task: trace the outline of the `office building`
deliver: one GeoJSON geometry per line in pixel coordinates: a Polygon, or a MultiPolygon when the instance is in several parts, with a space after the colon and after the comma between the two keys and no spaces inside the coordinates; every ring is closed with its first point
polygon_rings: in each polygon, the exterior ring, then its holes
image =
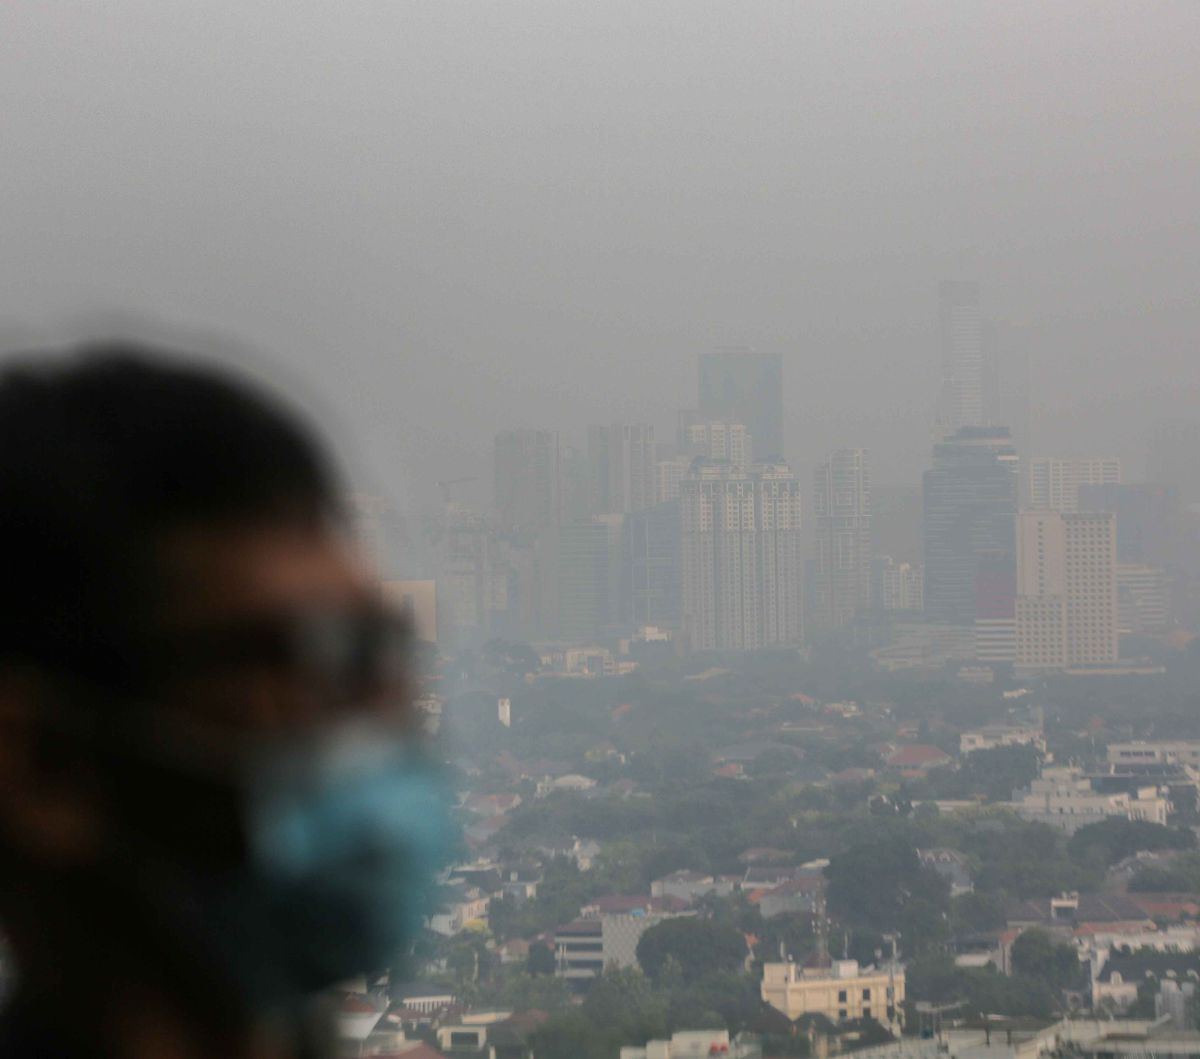
{"type": "Polygon", "coordinates": [[[557,570],[557,620],[554,627],[547,629],[553,639],[569,642],[580,642],[600,637],[617,620],[620,594],[621,546],[623,516],[610,515],[563,524],[555,531],[557,570]]]}
{"type": "Polygon", "coordinates": [[[871,490],[871,530],[873,551],[878,556],[888,556],[897,562],[920,565],[923,553],[922,532],[922,488],[920,484],[908,485],[884,485],[872,481],[871,490]]]}
{"type": "Polygon", "coordinates": [[[1016,656],[1016,614],[1015,610],[1016,582],[1015,555],[1012,548],[999,548],[982,552],[979,556],[976,570],[975,593],[975,658],[982,663],[1012,663],[1016,656]]]}
{"type": "Polygon", "coordinates": [[[1063,458],[1036,456],[1031,458],[1029,472],[1030,494],[1030,509],[1074,513],[1079,510],[1079,491],[1081,486],[1119,484],[1122,478],[1121,461],[1115,457],[1091,457],[1063,458]]]}
{"type": "Polygon", "coordinates": [[[753,439],[756,459],[765,461],[780,460],[784,454],[783,419],[783,377],[781,355],[741,349],[722,349],[715,352],[701,354],[699,358],[699,414],[707,420],[744,424],[753,439]]]}
{"type": "Polygon", "coordinates": [[[985,555],[994,563],[997,553],[1014,553],[1014,519],[1017,509],[1018,461],[1007,427],[966,427],[934,446],[932,468],[923,475],[924,600],[926,616],[931,620],[972,627],[977,615],[977,585],[981,561],[985,555]]]}
{"type": "Polygon", "coordinates": [[[588,431],[588,459],[591,487],[591,514],[627,513],[648,507],[655,503],[655,468],[657,455],[653,426],[648,424],[618,424],[610,426],[589,426],[588,431]]]}
{"type": "Polygon", "coordinates": [[[1161,632],[1169,627],[1171,619],[1171,586],[1167,573],[1161,568],[1147,564],[1118,562],[1117,569],[1118,613],[1120,635],[1147,635],[1161,632]]]}
{"type": "Polygon", "coordinates": [[[866,450],[842,449],[833,452],[815,472],[813,516],[816,546],[813,592],[809,613],[817,624],[824,628],[840,628],[867,612],[870,606],[871,568],[871,521],[870,482],[866,450]]]}
{"type": "Polygon", "coordinates": [[[763,464],[743,473],[724,463],[697,462],[682,483],[681,514],[683,577],[683,628],[685,640],[692,650],[750,650],[774,644],[795,644],[802,640],[803,558],[801,544],[801,498],[799,484],[786,464],[763,464]]]}
{"type": "Polygon", "coordinates": [[[631,627],[654,626],[678,629],[682,619],[681,501],[675,499],[632,513],[625,519],[623,575],[626,580],[622,618],[631,627]]]}
{"type": "Polygon", "coordinates": [[[1110,512],[1116,517],[1118,560],[1122,563],[1143,563],[1170,568],[1181,559],[1181,547],[1183,516],[1177,489],[1173,486],[1150,483],[1099,484],[1080,484],[1078,492],[1080,512],[1110,512]]]}
{"type": "Polygon", "coordinates": [[[939,286],[939,329],[942,377],[936,432],[936,439],[947,437],[966,427],[976,427],[985,425],[984,358],[979,285],[972,281],[943,281],[939,286]]]}
{"type": "Polygon", "coordinates": [[[1025,669],[1075,668],[1110,665],[1118,660],[1118,606],[1115,520],[1110,514],[1064,514],[1041,512],[1022,512],[1017,519],[1017,635],[1016,664],[1025,669]]]}
{"type": "Polygon", "coordinates": [[[496,434],[494,448],[494,508],[500,532],[530,536],[556,525],[561,519],[560,445],[557,433],[545,430],[515,429],[496,434]]]}

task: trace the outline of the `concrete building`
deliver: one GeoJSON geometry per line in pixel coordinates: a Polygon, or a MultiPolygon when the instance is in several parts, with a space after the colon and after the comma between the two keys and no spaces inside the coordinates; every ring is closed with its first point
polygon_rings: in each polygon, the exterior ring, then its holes
{"type": "Polygon", "coordinates": [[[494,445],[494,510],[501,531],[533,534],[557,524],[561,519],[560,441],[557,432],[531,429],[516,429],[497,433],[494,445]]]}
{"type": "Polygon", "coordinates": [[[621,621],[633,627],[654,626],[678,629],[682,619],[681,501],[677,498],[632,513],[625,518],[623,544],[621,621]]]}
{"type": "Polygon", "coordinates": [[[979,284],[972,281],[943,281],[939,286],[939,325],[942,377],[936,427],[936,438],[948,437],[965,427],[977,427],[985,424],[984,357],[979,284]]]}
{"type": "Polygon", "coordinates": [[[714,1056],[723,1059],[761,1059],[763,1053],[760,1042],[751,1035],[741,1034],[731,1037],[727,1029],[679,1030],[668,1039],[649,1040],[644,1046],[622,1045],[618,1059],[709,1059],[714,1056]]]}
{"type": "Polygon", "coordinates": [[[1091,781],[1077,768],[1063,766],[1045,769],[1040,777],[1034,780],[1028,789],[1014,794],[1013,807],[1018,815],[1029,821],[1044,823],[1069,833],[1111,817],[1145,821],[1165,825],[1171,806],[1165,788],[1154,784],[1138,788],[1133,792],[1099,792],[1094,789],[1091,781]]]}
{"type": "Polygon", "coordinates": [[[801,501],[799,484],[786,464],[757,465],[749,472],[739,472],[728,464],[698,461],[683,483],[681,522],[683,571],[683,632],[691,650],[751,650],[775,644],[795,644],[802,640],[802,598],[801,501]]]}
{"type": "Polygon", "coordinates": [[[841,449],[832,453],[815,472],[813,516],[816,546],[816,561],[813,597],[808,612],[822,628],[840,628],[869,611],[871,580],[871,494],[867,452],[862,449],[841,449]]]}
{"type": "Polygon", "coordinates": [[[755,459],[766,461],[781,461],[785,454],[783,428],[783,381],[781,354],[761,353],[746,349],[728,348],[700,355],[698,365],[699,412],[703,419],[744,424],[753,440],[755,459]]]}
{"type": "Polygon", "coordinates": [[[592,515],[625,514],[647,508],[656,502],[656,467],[657,457],[653,426],[649,424],[617,424],[609,426],[589,426],[587,444],[590,485],[590,508],[592,515]]]}
{"type": "Polygon", "coordinates": [[[1122,480],[1122,467],[1120,459],[1115,457],[1079,457],[1071,458],[1035,456],[1029,461],[1030,509],[1070,514],[1079,511],[1079,491],[1081,486],[1089,486],[1119,484],[1122,480]]]}
{"type": "Polygon", "coordinates": [[[934,446],[932,468],[923,475],[924,607],[929,620],[973,627],[977,614],[977,591],[981,560],[1014,552],[1014,517],[1017,511],[1018,459],[1007,428],[965,427],[934,446]]]}
{"type": "Polygon", "coordinates": [[[702,457],[708,460],[729,462],[735,469],[744,471],[750,468],[754,461],[754,444],[752,435],[743,423],[726,420],[704,419],[698,411],[686,410],[679,414],[676,446],[679,457],[689,463],[697,457],[702,457]]]}
{"type": "Polygon", "coordinates": [[[657,458],[655,465],[655,503],[660,504],[678,500],[680,496],[680,486],[691,462],[688,458],[676,455],[657,458]]]}
{"type": "Polygon", "coordinates": [[[1118,606],[1115,519],[1110,514],[1062,514],[1044,511],[1021,513],[1017,519],[1017,667],[1028,669],[1082,668],[1114,664],[1118,658],[1118,606]]]}
{"type": "Polygon", "coordinates": [[[965,731],[960,734],[960,753],[964,755],[981,750],[988,750],[1013,746],[1030,746],[1043,755],[1047,752],[1043,730],[1040,725],[987,725],[980,729],[965,731]]]}
{"type": "Polygon", "coordinates": [[[558,592],[557,627],[548,630],[554,639],[570,642],[579,642],[596,638],[618,619],[620,605],[623,516],[607,515],[587,520],[563,524],[556,531],[557,584],[558,592]]]}
{"type": "Polygon", "coordinates": [[[888,555],[876,560],[879,607],[886,612],[904,611],[917,612],[923,610],[923,568],[920,563],[896,562],[888,555]]]}
{"type": "Polygon", "coordinates": [[[435,580],[387,580],[382,583],[382,594],[388,604],[395,607],[406,616],[417,639],[436,644],[438,639],[437,586],[435,580]]]}
{"type": "Polygon", "coordinates": [[[1110,743],[1107,749],[1107,761],[1114,765],[1156,765],[1185,766],[1200,770],[1200,740],[1159,740],[1110,743]]]}
{"type": "Polygon", "coordinates": [[[899,964],[861,967],[856,960],[834,960],[831,966],[812,968],[789,962],[764,964],[761,985],[761,998],[792,1021],[806,1014],[819,1014],[836,1023],[852,1019],[872,1018],[896,1032],[902,1027],[905,992],[905,971],[899,964]]]}
{"type": "Polygon", "coordinates": [[[1171,619],[1171,582],[1165,571],[1160,567],[1139,563],[1119,563],[1117,567],[1118,619],[1120,635],[1143,635],[1161,632],[1170,626],[1171,619]]]}

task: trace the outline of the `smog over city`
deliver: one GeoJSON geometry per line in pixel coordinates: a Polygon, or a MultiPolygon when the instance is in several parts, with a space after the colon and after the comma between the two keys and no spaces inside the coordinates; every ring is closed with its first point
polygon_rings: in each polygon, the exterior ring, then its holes
{"type": "Polygon", "coordinates": [[[0,993],[0,1054],[490,1056],[517,1059],[654,1059],[706,1055],[1122,1059],[1200,1055],[1200,3],[1182,2],[583,0],[67,1],[0,6],[0,549],[10,562],[0,609],[0,993]]]}

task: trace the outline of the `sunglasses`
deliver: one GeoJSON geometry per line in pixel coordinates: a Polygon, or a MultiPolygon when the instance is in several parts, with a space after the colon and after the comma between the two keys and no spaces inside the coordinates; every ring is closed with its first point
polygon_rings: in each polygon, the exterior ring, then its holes
{"type": "Polygon", "coordinates": [[[159,637],[149,653],[159,663],[149,667],[154,676],[165,679],[266,667],[293,673],[347,702],[402,686],[411,671],[412,627],[404,615],[375,605],[352,608],[315,608],[264,615],[208,626],[176,630],[159,637]]]}

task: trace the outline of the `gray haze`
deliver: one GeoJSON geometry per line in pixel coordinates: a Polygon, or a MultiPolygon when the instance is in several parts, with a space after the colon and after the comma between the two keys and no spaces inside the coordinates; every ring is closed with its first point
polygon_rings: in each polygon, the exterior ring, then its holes
{"type": "Polygon", "coordinates": [[[695,354],[727,342],[785,354],[788,455],[805,466],[834,444],[871,446],[878,481],[913,481],[926,463],[938,372],[936,281],[952,276],[980,280],[986,316],[1006,321],[1032,360],[1035,447],[1042,450],[1116,452],[1137,475],[1153,420],[1195,419],[1200,391],[1200,5],[1192,3],[777,3],[760,0],[413,2],[82,0],[0,6],[0,173],[0,322],[11,334],[60,335],[114,311],[232,336],[265,351],[322,398],[365,457],[368,478],[413,503],[433,500],[435,478],[489,473],[492,432],[518,424],[575,431],[589,420],[649,419],[666,435],[677,408],[695,403],[695,354]]]}

